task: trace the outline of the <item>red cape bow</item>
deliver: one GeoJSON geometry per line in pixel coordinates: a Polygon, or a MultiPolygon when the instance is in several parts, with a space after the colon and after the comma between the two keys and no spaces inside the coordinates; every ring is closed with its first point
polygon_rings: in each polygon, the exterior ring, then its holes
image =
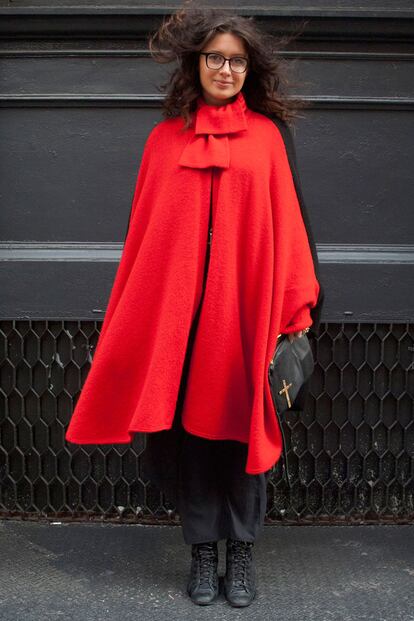
{"type": "Polygon", "coordinates": [[[240,90],[234,101],[220,106],[214,106],[207,104],[201,96],[197,100],[197,107],[194,134],[187,144],[182,153],[178,163],[183,166],[198,168],[207,168],[213,166],[224,168],[230,167],[230,158],[229,135],[247,130],[247,122],[245,112],[247,107],[243,94],[240,90]]]}

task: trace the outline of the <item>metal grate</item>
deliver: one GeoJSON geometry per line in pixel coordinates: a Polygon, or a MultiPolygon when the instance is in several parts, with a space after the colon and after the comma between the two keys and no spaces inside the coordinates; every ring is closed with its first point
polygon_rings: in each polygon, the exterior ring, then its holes
{"type": "MultiPolygon", "coordinates": [[[[414,427],[413,418],[414,326],[406,324],[321,323],[317,341],[312,340],[316,362],[315,372],[312,378],[307,412],[288,412],[284,425],[288,448],[290,488],[283,477],[282,459],[276,466],[268,485],[268,507],[266,522],[358,522],[412,521],[414,516],[414,427]]],[[[98,339],[100,321],[2,320],[0,326],[0,516],[30,519],[98,519],[158,523],[179,522],[179,515],[152,482],[141,479],[141,457],[145,449],[145,434],[137,434],[131,445],[116,445],[69,447],[64,440],[64,433],[92,360],[92,353],[98,339]]]]}

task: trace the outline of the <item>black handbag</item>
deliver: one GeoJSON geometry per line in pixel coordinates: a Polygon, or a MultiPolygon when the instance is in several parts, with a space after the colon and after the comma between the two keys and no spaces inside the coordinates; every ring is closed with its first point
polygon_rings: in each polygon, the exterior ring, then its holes
{"type": "Polygon", "coordinates": [[[286,445],[282,422],[280,416],[288,410],[304,410],[309,386],[309,381],[314,369],[314,356],[306,332],[290,341],[287,334],[279,334],[273,356],[268,368],[269,385],[276,414],[279,418],[279,425],[282,435],[284,460],[287,481],[290,485],[286,452],[286,445]]]}

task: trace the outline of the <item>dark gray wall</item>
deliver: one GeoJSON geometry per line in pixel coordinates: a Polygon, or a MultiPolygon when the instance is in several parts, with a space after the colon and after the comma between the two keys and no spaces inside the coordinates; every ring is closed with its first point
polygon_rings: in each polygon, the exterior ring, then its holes
{"type": "MultiPolygon", "coordinates": [[[[168,11],[145,3],[83,3],[81,8],[62,3],[28,2],[0,2],[1,66],[0,101],[2,105],[0,155],[1,167],[0,318],[103,318],[123,242],[143,144],[152,125],[160,119],[158,86],[171,68],[154,64],[146,50],[146,36],[168,11]]],[[[254,13],[265,29],[273,33],[288,32],[307,20],[302,37],[284,55],[297,61],[297,92],[313,103],[298,122],[295,137],[304,195],[311,215],[326,292],[324,321],[412,321],[414,310],[413,263],[413,178],[414,137],[413,3],[400,1],[384,11],[379,2],[301,2],[294,9],[263,2],[254,13]]],[[[247,3],[238,3],[239,13],[252,14],[247,3]]]]}

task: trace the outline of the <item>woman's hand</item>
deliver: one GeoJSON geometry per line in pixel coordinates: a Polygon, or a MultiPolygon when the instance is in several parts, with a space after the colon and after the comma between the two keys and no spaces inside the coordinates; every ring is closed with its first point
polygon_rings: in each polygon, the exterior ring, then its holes
{"type": "Polygon", "coordinates": [[[309,331],[310,328],[309,327],[302,330],[293,332],[294,333],[288,333],[288,337],[290,342],[291,342],[296,338],[300,337],[304,334],[309,331]]]}

